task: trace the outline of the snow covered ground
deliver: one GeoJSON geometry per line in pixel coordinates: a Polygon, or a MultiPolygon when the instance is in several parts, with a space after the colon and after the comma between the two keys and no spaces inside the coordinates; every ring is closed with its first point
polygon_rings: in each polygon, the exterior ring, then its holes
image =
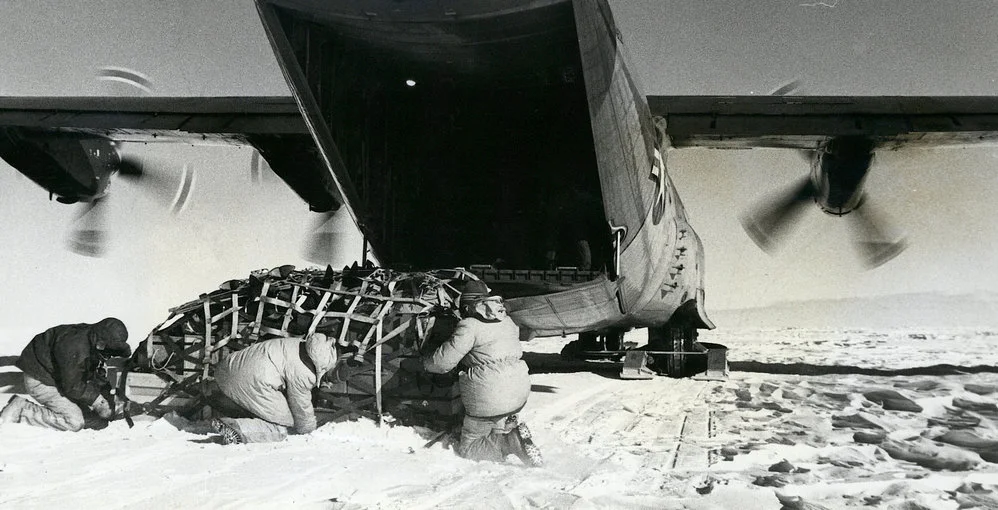
{"type": "MultiPolygon", "coordinates": [[[[369,420],[328,424],[308,436],[292,437],[285,443],[221,446],[207,436],[183,432],[171,420],[139,421],[132,430],[120,421],[101,431],[58,433],[19,425],[0,425],[0,507],[5,508],[461,508],[620,508],[761,509],[784,508],[996,508],[998,499],[998,465],[981,459],[998,451],[998,373],[883,376],[857,372],[803,377],[787,373],[732,372],[727,381],[670,380],[624,381],[606,372],[534,373],[532,397],[523,413],[549,463],[543,468],[465,461],[441,444],[423,448],[431,432],[407,427],[379,428],[369,420]],[[891,404],[883,396],[902,398],[891,404]]],[[[997,337],[986,331],[877,331],[741,330],[711,332],[702,339],[727,345],[733,365],[754,359],[778,366],[791,363],[886,370],[947,364],[962,367],[998,364],[992,349],[997,337]]],[[[0,403],[16,388],[9,357],[0,361],[0,403]]],[[[567,338],[528,341],[527,350],[556,353],[567,338]]],[[[4,345],[0,354],[16,354],[17,347],[4,345]]]]}

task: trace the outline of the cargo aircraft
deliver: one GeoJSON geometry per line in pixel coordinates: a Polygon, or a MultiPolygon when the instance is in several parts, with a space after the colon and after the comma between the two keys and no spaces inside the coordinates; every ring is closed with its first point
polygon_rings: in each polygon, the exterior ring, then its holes
{"type": "MultiPolygon", "coordinates": [[[[503,296],[524,337],[580,334],[579,352],[621,355],[623,331],[648,327],[652,367],[674,375],[683,374],[693,355],[697,330],[714,327],[704,308],[704,253],[667,170],[671,150],[694,146],[718,148],[780,147],[809,151],[810,175],[774,205],[759,208],[745,219],[746,230],[763,246],[773,246],[807,202],[837,216],[858,212],[864,204],[863,180],[876,152],[908,145],[960,144],[994,140],[998,133],[998,99],[959,97],[645,97],[628,67],[620,31],[607,0],[479,0],[456,2],[402,2],[390,0],[256,0],[257,10],[292,97],[174,97],[0,98],[0,156],[64,203],[101,200],[111,176],[142,174],[116,150],[116,143],[132,141],[245,144],[254,147],[278,176],[320,216],[339,210],[349,213],[365,237],[366,250],[383,266],[401,268],[469,267],[503,296]]],[[[865,219],[864,251],[873,266],[899,253],[904,241],[885,238],[875,222],[865,219]]]]}

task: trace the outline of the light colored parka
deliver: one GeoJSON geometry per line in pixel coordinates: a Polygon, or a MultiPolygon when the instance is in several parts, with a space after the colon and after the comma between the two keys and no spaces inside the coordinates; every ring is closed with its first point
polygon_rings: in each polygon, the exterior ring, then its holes
{"type": "Polygon", "coordinates": [[[452,336],[423,361],[425,371],[433,373],[445,373],[460,365],[462,369],[459,375],[459,385],[464,406],[468,415],[476,417],[495,417],[519,411],[526,403],[530,390],[530,380],[526,363],[522,359],[522,350],[519,340],[519,327],[507,316],[500,321],[490,322],[474,317],[468,317],[459,321],[452,336]]]}
{"type": "Polygon", "coordinates": [[[294,432],[301,434],[309,433],[316,428],[316,420],[311,400],[311,392],[318,384],[323,374],[336,364],[335,346],[321,334],[316,334],[304,342],[299,338],[278,338],[257,343],[223,358],[216,368],[215,378],[222,392],[245,409],[257,417],[276,424],[292,428],[294,432]],[[304,352],[316,367],[314,372],[303,359],[304,352]]]}

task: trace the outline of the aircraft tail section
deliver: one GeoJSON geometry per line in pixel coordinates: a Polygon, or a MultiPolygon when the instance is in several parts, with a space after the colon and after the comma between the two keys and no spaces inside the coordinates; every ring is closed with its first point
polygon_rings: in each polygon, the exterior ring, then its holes
{"type": "Polygon", "coordinates": [[[627,227],[622,243],[625,247],[633,241],[653,202],[655,189],[648,170],[655,157],[656,130],[647,106],[631,78],[621,53],[620,43],[609,7],[604,0],[574,0],[573,3],[594,140],[607,219],[614,226],[627,227]]]}
{"type": "Polygon", "coordinates": [[[616,234],[615,261],[619,269],[621,306],[636,324],[660,325],[688,302],[692,303],[694,322],[704,327],[713,327],[703,310],[702,244],[687,221],[683,206],[669,177],[667,168],[669,143],[663,126],[657,126],[644,96],[628,68],[625,50],[607,0],[573,0],[573,5],[605,212],[610,228],[616,234]]]}

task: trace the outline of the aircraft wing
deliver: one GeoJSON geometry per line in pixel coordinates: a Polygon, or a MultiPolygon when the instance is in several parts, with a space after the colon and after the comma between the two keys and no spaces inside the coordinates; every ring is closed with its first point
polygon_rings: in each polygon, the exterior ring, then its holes
{"type": "Polygon", "coordinates": [[[365,223],[359,220],[354,205],[358,203],[354,189],[341,164],[331,163],[319,151],[294,97],[0,97],[0,128],[16,128],[41,133],[74,132],[118,141],[244,144],[254,146],[267,161],[272,169],[315,211],[331,211],[344,204],[363,229],[365,223]]]}
{"type": "Polygon", "coordinates": [[[664,117],[667,122],[667,132],[674,147],[742,148],[762,147],[816,149],[832,137],[850,135],[864,136],[874,140],[878,148],[893,149],[905,146],[922,146],[994,144],[998,141],[998,96],[720,96],[648,96],[648,102],[653,115],[664,117]]]}
{"type": "Polygon", "coordinates": [[[205,140],[210,137],[214,140],[243,141],[246,134],[308,134],[307,130],[293,98],[289,97],[0,97],[0,125],[89,132],[107,135],[113,138],[141,141],[168,141],[180,139],[205,140]]]}

